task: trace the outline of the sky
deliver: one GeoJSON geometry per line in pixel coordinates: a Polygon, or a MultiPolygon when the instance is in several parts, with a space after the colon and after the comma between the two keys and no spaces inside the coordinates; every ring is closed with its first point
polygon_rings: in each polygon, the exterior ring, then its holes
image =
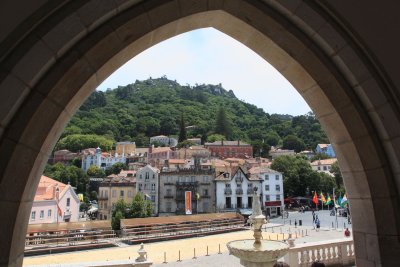
{"type": "Polygon", "coordinates": [[[290,83],[266,61],[253,51],[234,39],[223,33],[212,28],[206,28],[193,31],[176,36],[160,43],[144,51],[130,60],[116,71],[99,86],[97,90],[111,89],[133,83],[137,80],[144,80],[150,77],[157,78],[164,76],[183,85],[208,84],[221,84],[227,90],[232,90],[238,99],[243,100],[248,103],[253,104],[271,114],[276,113],[280,114],[303,115],[310,111],[309,107],[290,83]]]}

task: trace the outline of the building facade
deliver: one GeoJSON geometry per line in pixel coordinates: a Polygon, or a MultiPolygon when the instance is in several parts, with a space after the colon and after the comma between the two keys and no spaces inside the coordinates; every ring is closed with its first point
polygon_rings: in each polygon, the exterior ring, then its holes
{"type": "Polygon", "coordinates": [[[104,170],[108,168],[109,168],[116,163],[126,163],[126,157],[123,155],[115,154],[113,157],[111,154],[102,152],[100,148],[98,147],[95,151],[89,150],[89,153],[82,156],[82,169],[86,171],[90,168],[89,167],[93,165],[98,167],[104,170]]]}
{"type": "Polygon", "coordinates": [[[161,171],[160,176],[159,207],[159,215],[178,214],[186,214],[185,207],[185,191],[191,191],[191,200],[192,214],[203,213],[208,213],[215,212],[215,195],[214,191],[215,189],[213,181],[215,173],[213,170],[188,169],[190,170],[161,171]]]}
{"type": "Polygon", "coordinates": [[[212,143],[205,143],[205,148],[209,149],[212,157],[225,158],[229,158],[233,157],[238,158],[248,158],[252,157],[253,153],[253,150],[251,145],[246,143],[239,140],[237,141],[216,141],[212,143]]]}
{"type": "Polygon", "coordinates": [[[107,177],[100,183],[98,197],[98,218],[101,220],[110,220],[111,218],[112,211],[116,204],[118,200],[124,200],[126,204],[131,204],[133,200],[136,193],[136,178],[132,176],[126,176],[111,175],[107,177]]]}
{"type": "Polygon", "coordinates": [[[336,155],[331,144],[318,144],[316,148],[316,153],[319,153],[324,154],[332,158],[336,158],[336,155]]]}
{"type": "Polygon", "coordinates": [[[117,142],[116,145],[116,150],[115,152],[116,154],[125,156],[125,157],[129,155],[135,155],[136,153],[136,146],[135,142],[117,142]]]}
{"type": "Polygon", "coordinates": [[[265,166],[258,167],[254,167],[249,170],[250,175],[255,179],[259,179],[261,182],[259,193],[260,191],[261,202],[266,215],[269,216],[279,216],[283,210],[284,204],[284,198],[283,177],[282,173],[271,169],[265,166]]]}
{"type": "Polygon", "coordinates": [[[146,166],[138,170],[136,174],[136,179],[137,183],[136,186],[136,192],[144,195],[146,199],[152,201],[154,214],[158,214],[158,208],[159,176],[160,170],[151,166],[152,165],[146,165],[146,166]]]}
{"type": "Polygon", "coordinates": [[[226,172],[221,174],[215,178],[216,190],[216,206],[217,210],[225,210],[244,209],[248,209],[252,208],[252,201],[253,197],[254,187],[260,188],[261,184],[261,180],[256,176],[250,176],[245,173],[240,166],[231,172],[233,173],[226,172]]]}
{"type": "Polygon", "coordinates": [[[311,167],[314,171],[321,172],[325,173],[329,175],[334,176],[334,175],[335,174],[331,173],[331,169],[332,165],[338,160],[336,158],[333,158],[329,159],[317,160],[310,163],[311,167]]]}
{"type": "Polygon", "coordinates": [[[71,222],[75,222],[79,220],[79,210],[80,202],[78,197],[71,185],[67,185],[42,175],[33,202],[29,220],[29,224],[44,223],[71,222]]]}
{"type": "Polygon", "coordinates": [[[178,141],[176,138],[170,137],[163,135],[158,135],[160,136],[156,136],[150,137],[150,145],[155,144],[153,143],[158,143],[159,145],[163,145],[169,147],[176,147],[178,143],[178,141]]]}

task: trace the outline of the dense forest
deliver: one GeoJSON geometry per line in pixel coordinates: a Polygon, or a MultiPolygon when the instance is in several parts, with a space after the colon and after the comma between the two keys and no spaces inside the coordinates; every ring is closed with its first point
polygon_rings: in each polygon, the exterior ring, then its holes
{"type": "Polygon", "coordinates": [[[233,92],[225,90],[221,85],[181,85],[164,77],[155,79],[150,78],[103,92],[95,91],[81,107],[66,128],[55,149],[66,148],[75,151],[84,148],[86,144],[101,144],[108,149],[113,141],[135,141],[138,147],[149,145],[149,137],[157,135],[173,135],[178,137],[182,129],[182,123],[186,126],[185,136],[189,137],[198,137],[205,141],[211,141],[223,138],[227,140],[242,140],[252,144],[256,155],[260,153],[265,157],[268,152],[270,146],[278,146],[299,151],[305,149],[314,149],[318,143],[325,143],[329,142],[320,125],[312,113],[299,116],[295,116],[266,113],[260,108],[237,99],[233,92]]]}

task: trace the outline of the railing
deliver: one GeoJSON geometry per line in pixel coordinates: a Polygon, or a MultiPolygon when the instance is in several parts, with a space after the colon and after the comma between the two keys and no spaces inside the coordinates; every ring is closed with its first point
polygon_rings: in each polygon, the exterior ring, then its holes
{"type": "Polygon", "coordinates": [[[224,191],[225,195],[231,195],[232,193],[232,189],[225,189],[224,191]]]}
{"type": "Polygon", "coordinates": [[[237,188],[236,191],[237,196],[238,195],[242,195],[243,193],[243,189],[241,188],[237,188]]]}
{"type": "Polygon", "coordinates": [[[338,239],[340,240],[335,240],[316,242],[297,245],[295,247],[291,247],[288,254],[285,256],[285,260],[291,267],[298,266],[302,267],[305,266],[311,266],[313,262],[318,261],[323,262],[326,266],[335,265],[345,266],[355,263],[355,256],[353,240],[345,239],[338,239]]]}

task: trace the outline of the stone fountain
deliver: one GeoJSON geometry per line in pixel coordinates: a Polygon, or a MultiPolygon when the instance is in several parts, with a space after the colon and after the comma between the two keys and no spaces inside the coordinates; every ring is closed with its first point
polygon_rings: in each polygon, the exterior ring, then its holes
{"type": "Polygon", "coordinates": [[[283,242],[262,240],[262,225],[266,223],[265,216],[262,214],[259,196],[257,193],[257,187],[254,188],[252,207],[252,215],[248,218],[254,233],[254,239],[237,240],[227,243],[227,247],[230,253],[239,258],[242,265],[248,267],[271,267],[276,263],[278,259],[284,256],[289,251],[289,246],[283,242]]]}

